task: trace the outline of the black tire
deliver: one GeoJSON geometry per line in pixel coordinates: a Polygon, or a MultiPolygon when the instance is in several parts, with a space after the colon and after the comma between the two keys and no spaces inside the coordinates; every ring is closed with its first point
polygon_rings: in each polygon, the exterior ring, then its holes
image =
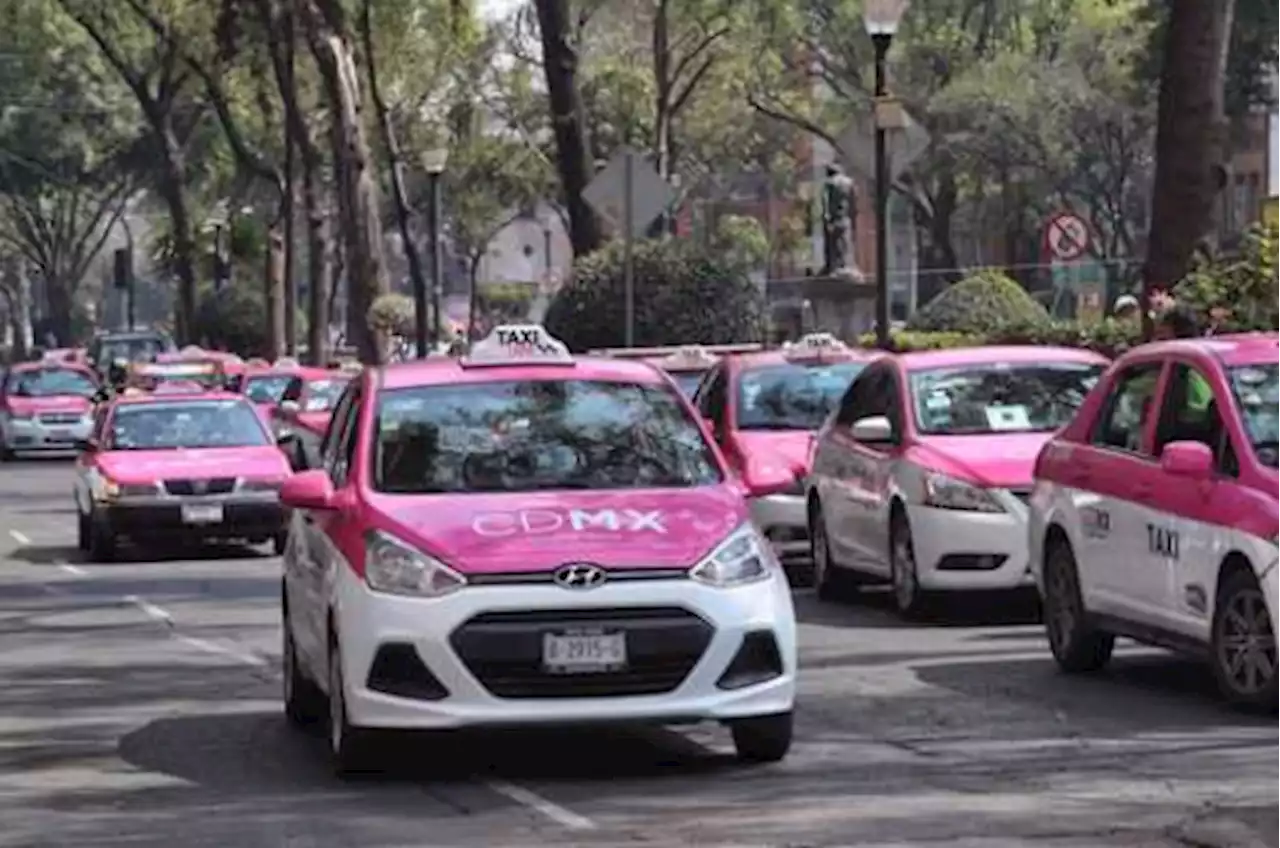
{"type": "Polygon", "coordinates": [[[345,702],[345,687],[337,637],[331,634],[328,660],[329,674],[328,715],[330,752],[335,775],[346,780],[376,771],[373,753],[373,733],[367,729],[355,726],[348,720],[345,702]]]}
{"type": "Polygon", "coordinates": [[[288,532],[276,533],[272,538],[272,548],[274,556],[283,556],[287,547],[288,539],[288,532]]]}
{"type": "Polygon", "coordinates": [[[1070,545],[1062,541],[1050,543],[1045,555],[1043,616],[1050,648],[1058,664],[1063,671],[1074,674],[1098,671],[1107,665],[1112,655],[1115,642],[1114,635],[1097,629],[1090,620],[1082,599],[1076,563],[1070,545]]]}
{"type": "Polygon", "coordinates": [[[80,551],[84,552],[88,552],[90,548],[90,535],[91,533],[89,517],[84,514],[77,511],[77,546],[80,551]]]}
{"type": "Polygon", "coordinates": [[[730,722],[731,733],[738,758],[745,762],[761,763],[778,762],[786,756],[791,746],[793,737],[793,712],[788,712],[780,714],[740,719],[730,722]]]}
{"type": "Polygon", "coordinates": [[[109,529],[90,515],[88,519],[88,540],[87,549],[89,559],[94,562],[109,563],[115,561],[117,550],[117,539],[109,529]]]}
{"type": "Polygon", "coordinates": [[[299,663],[286,609],[283,616],[282,676],[284,708],[285,714],[290,723],[299,728],[314,729],[322,724],[327,712],[326,696],[315,683],[308,678],[299,663]]]}
{"type": "Polygon", "coordinates": [[[1274,624],[1267,609],[1264,596],[1255,576],[1248,570],[1235,569],[1222,580],[1216,599],[1211,634],[1211,666],[1220,691],[1225,699],[1234,706],[1250,710],[1276,710],[1278,696],[1276,666],[1277,656],[1274,624]]]}
{"type": "Polygon", "coordinates": [[[832,561],[829,538],[827,534],[824,515],[820,504],[815,504],[810,511],[809,526],[808,530],[810,539],[812,569],[812,580],[818,599],[825,601],[837,601],[846,597],[854,583],[850,576],[832,561]]]}
{"type": "Polygon", "coordinates": [[[894,604],[899,615],[908,620],[918,620],[927,614],[931,598],[919,585],[917,567],[914,557],[914,548],[909,524],[904,513],[899,509],[894,511],[890,522],[889,551],[894,604]],[[901,556],[907,557],[905,561],[899,562],[901,556]]]}

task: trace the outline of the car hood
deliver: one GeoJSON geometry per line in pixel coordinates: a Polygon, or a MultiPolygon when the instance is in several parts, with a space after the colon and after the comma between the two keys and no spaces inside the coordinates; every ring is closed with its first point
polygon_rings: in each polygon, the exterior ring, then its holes
{"type": "Polygon", "coordinates": [[[549,571],[569,562],[589,562],[609,568],[646,569],[685,568],[694,565],[747,518],[741,494],[728,483],[702,488],[595,492],[530,492],[491,494],[402,496],[374,495],[370,507],[388,519],[387,530],[438,557],[463,574],[549,571]]]}
{"type": "Polygon", "coordinates": [[[748,468],[758,465],[783,466],[800,477],[808,473],[814,435],[807,431],[771,431],[766,432],[739,432],[734,435],[738,450],[748,468]]]}
{"type": "Polygon", "coordinates": [[[920,466],[987,487],[1027,487],[1032,484],[1035,461],[1041,449],[1051,437],[1051,432],[957,436],[933,436],[921,438],[909,453],[908,459],[920,466]]]}
{"type": "Polygon", "coordinates": [[[145,484],[163,479],[203,479],[233,477],[244,478],[283,478],[289,474],[290,468],[282,452],[274,446],[253,447],[110,451],[100,455],[99,466],[106,475],[117,482],[145,484]]]}
{"type": "Polygon", "coordinates": [[[88,412],[92,406],[91,399],[77,395],[60,395],[33,397],[26,397],[9,395],[7,399],[8,408],[14,413],[25,415],[53,412],[74,412],[83,414],[88,412]]]}

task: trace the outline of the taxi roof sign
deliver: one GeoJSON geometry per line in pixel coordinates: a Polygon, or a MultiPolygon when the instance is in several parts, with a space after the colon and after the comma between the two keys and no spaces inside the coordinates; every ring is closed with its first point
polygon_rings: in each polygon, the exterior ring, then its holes
{"type": "Polygon", "coordinates": [[[787,345],[782,352],[787,359],[804,359],[819,358],[828,354],[845,354],[849,352],[849,348],[841,341],[829,332],[808,333],[796,342],[787,345]]]}
{"type": "Polygon", "coordinates": [[[296,358],[287,356],[278,358],[274,363],[274,367],[279,369],[300,368],[300,363],[296,358]]]}
{"type": "Polygon", "coordinates": [[[463,367],[532,364],[551,364],[574,365],[574,360],[566,345],[548,333],[544,327],[534,324],[509,324],[498,326],[484,339],[474,344],[468,354],[460,360],[463,367]]]}
{"type": "Polygon", "coordinates": [[[709,369],[718,363],[719,358],[700,345],[687,345],[664,358],[659,363],[662,368],[672,370],[698,370],[709,369]]]}

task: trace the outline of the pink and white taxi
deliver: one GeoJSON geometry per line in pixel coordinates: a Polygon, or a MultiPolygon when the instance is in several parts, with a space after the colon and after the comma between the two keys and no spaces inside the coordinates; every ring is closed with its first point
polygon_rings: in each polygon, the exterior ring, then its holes
{"type": "Polygon", "coordinates": [[[747,488],[753,519],[787,566],[808,564],[810,553],[804,491],[814,434],[857,374],[879,353],[849,348],[829,333],[812,333],[783,349],[725,357],[704,380],[694,400],[732,468],[747,488]]]}
{"type": "Polygon", "coordinates": [[[367,767],[370,735],[378,730],[595,722],[671,724],[711,719],[729,724],[740,757],[779,760],[790,748],[796,665],[795,615],[785,578],[769,547],[751,524],[740,490],[687,403],[665,377],[644,363],[574,356],[539,326],[499,326],[464,358],[433,359],[368,369],[347,385],[321,448],[323,467],[298,473],[281,488],[282,502],[295,510],[284,560],[284,662],[286,715],[299,724],[326,718],[338,773],[367,767]]]}
{"type": "Polygon", "coordinates": [[[1275,333],[1176,341],[1145,345],[1120,358],[1071,424],[1047,445],[1038,459],[1029,531],[1032,569],[1043,597],[1049,643],[1059,665],[1068,672],[1090,672],[1108,664],[1117,635],[1207,658],[1224,696],[1238,705],[1277,708],[1277,532],[1280,525],[1277,466],[1280,401],[1277,379],[1280,343],[1275,333]]]}
{"type": "Polygon", "coordinates": [[[6,460],[21,452],[73,450],[77,442],[87,436],[92,423],[92,399],[98,389],[97,377],[87,366],[47,360],[39,362],[20,363],[11,367],[0,384],[0,461],[6,460]]]}
{"type": "Polygon", "coordinates": [[[277,492],[291,469],[253,405],[239,395],[216,392],[163,395],[126,395],[98,406],[91,435],[81,443],[74,490],[78,519],[79,546],[95,561],[114,560],[121,540],[136,543],[242,540],[257,544],[272,540],[278,553],[283,550],[285,521],[277,492]]]}
{"type": "Polygon", "coordinates": [[[854,381],[819,434],[807,489],[807,508],[817,590],[827,598],[860,582],[891,581],[898,610],[907,617],[924,611],[935,593],[963,590],[1006,590],[1032,586],[1027,554],[1027,507],[1036,455],[1055,430],[1069,421],[1105,368],[1106,359],[1084,350],[1048,347],[981,347],[888,356],[873,363],[854,381]]]}

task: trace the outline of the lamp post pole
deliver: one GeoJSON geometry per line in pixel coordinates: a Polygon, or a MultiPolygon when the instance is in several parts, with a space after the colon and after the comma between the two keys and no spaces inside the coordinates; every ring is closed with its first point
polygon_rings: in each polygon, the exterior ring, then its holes
{"type": "MultiPolygon", "coordinates": [[[[875,165],[876,272],[876,342],[879,349],[887,349],[891,346],[890,325],[890,296],[888,276],[888,258],[889,244],[888,233],[889,171],[886,130],[877,120],[874,145],[875,165]]],[[[877,33],[872,35],[875,53],[874,92],[877,103],[887,95],[886,58],[893,34],[877,33]]]]}
{"type": "Polygon", "coordinates": [[[433,342],[438,341],[441,331],[441,300],[443,281],[442,226],[441,197],[441,173],[433,173],[431,177],[430,195],[432,246],[432,278],[431,301],[432,327],[431,338],[433,342]]]}

